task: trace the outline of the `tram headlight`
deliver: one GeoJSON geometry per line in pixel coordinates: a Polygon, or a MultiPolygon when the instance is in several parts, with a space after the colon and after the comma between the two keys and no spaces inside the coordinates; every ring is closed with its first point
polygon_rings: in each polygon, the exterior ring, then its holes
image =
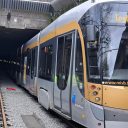
{"type": "Polygon", "coordinates": [[[102,105],[102,100],[103,96],[102,91],[102,85],[100,84],[88,83],[88,87],[89,91],[88,89],[89,93],[88,91],[89,96],[88,94],[89,98],[88,96],[89,100],[90,101],[94,103],[102,105]]]}
{"type": "Polygon", "coordinates": [[[95,90],[96,88],[96,86],[95,85],[91,85],[91,90],[95,90]]]}
{"type": "Polygon", "coordinates": [[[96,102],[99,102],[100,100],[99,96],[98,98],[97,96],[95,99],[96,102]]]}
{"type": "Polygon", "coordinates": [[[93,93],[94,96],[98,95],[98,93],[99,92],[95,91],[93,93]]]}

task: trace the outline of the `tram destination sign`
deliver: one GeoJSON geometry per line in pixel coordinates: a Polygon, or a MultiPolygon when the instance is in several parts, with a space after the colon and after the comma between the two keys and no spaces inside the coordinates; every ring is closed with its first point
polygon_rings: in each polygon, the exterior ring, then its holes
{"type": "Polygon", "coordinates": [[[102,84],[107,85],[122,85],[127,86],[128,85],[128,81],[118,81],[116,82],[112,81],[108,81],[106,82],[102,82],[102,84]]]}

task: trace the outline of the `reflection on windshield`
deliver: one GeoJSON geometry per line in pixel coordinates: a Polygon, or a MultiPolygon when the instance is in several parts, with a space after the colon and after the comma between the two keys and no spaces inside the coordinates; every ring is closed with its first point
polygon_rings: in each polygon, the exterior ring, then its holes
{"type": "Polygon", "coordinates": [[[106,3],[101,6],[102,17],[102,21],[103,23],[107,23],[109,25],[116,25],[114,24],[119,25],[125,25],[126,22],[128,22],[128,4],[124,4],[112,3],[107,3],[106,5],[106,3]]]}
{"type": "Polygon", "coordinates": [[[104,6],[103,10],[102,19],[103,26],[102,31],[102,37],[101,35],[102,43],[102,50],[103,56],[102,60],[103,70],[103,78],[109,80],[128,80],[128,28],[125,26],[128,26],[126,22],[128,21],[126,20],[124,25],[122,26],[118,25],[118,23],[110,24],[110,20],[112,21],[110,17],[115,13],[116,14],[123,14],[123,16],[127,16],[128,14],[128,6],[126,3],[125,6],[118,4],[111,4],[111,7],[110,5],[104,6]],[[107,19],[107,20],[104,19],[108,18],[107,19]],[[121,10],[122,9],[124,10],[121,10]]]}
{"type": "Polygon", "coordinates": [[[121,27],[116,27],[116,28],[112,26],[110,27],[109,28],[109,29],[111,33],[111,42],[109,42],[108,46],[104,48],[103,61],[104,71],[103,73],[104,77],[111,79],[118,79],[127,80],[128,78],[128,36],[126,36],[125,37],[126,33],[128,35],[128,31],[127,28],[123,27],[119,28],[121,27]]]}
{"type": "Polygon", "coordinates": [[[124,32],[123,35],[123,36],[127,36],[126,37],[122,37],[121,43],[120,46],[118,53],[117,59],[115,67],[115,69],[128,69],[128,39],[127,34],[128,36],[128,30],[124,32]]]}

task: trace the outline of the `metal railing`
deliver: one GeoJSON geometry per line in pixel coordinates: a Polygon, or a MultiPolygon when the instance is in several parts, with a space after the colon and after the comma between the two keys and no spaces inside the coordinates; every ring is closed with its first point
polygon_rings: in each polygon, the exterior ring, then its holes
{"type": "Polygon", "coordinates": [[[50,3],[46,2],[33,1],[21,0],[0,0],[0,9],[6,9],[10,11],[12,10],[19,11],[35,12],[40,13],[49,13],[50,11],[50,5],[51,7],[50,3]]]}

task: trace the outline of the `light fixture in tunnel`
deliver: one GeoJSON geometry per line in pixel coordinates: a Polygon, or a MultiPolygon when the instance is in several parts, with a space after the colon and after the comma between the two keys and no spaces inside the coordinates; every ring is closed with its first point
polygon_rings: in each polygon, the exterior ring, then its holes
{"type": "Polygon", "coordinates": [[[15,23],[19,22],[18,21],[17,17],[15,17],[14,20],[15,23]]]}

